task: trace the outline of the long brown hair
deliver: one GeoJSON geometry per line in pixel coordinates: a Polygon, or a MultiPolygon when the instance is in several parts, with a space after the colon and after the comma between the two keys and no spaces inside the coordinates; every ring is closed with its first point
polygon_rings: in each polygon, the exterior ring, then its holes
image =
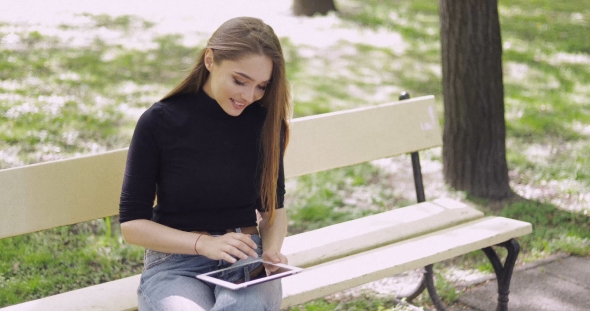
{"type": "Polygon", "coordinates": [[[260,194],[263,209],[270,214],[269,221],[271,225],[274,221],[274,215],[277,205],[277,182],[281,157],[288,143],[289,135],[288,119],[290,111],[290,95],[285,70],[285,63],[280,43],[272,28],[259,19],[250,17],[239,17],[228,20],[224,23],[213,33],[206,46],[200,53],[194,66],[186,78],[166,96],[162,100],[181,93],[195,93],[202,89],[209,75],[204,62],[205,50],[209,48],[214,51],[214,62],[218,64],[225,60],[237,61],[245,56],[253,54],[264,55],[270,58],[273,64],[271,79],[267,86],[263,97],[258,101],[267,111],[262,131],[262,145],[263,163],[260,190],[260,194]],[[281,131],[283,135],[281,143],[281,131]]]}

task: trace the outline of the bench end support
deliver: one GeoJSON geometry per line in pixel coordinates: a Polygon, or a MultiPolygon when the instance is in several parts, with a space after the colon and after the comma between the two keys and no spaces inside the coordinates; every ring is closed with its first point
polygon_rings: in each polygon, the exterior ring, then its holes
{"type": "Polygon", "coordinates": [[[498,286],[498,303],[496,311],[508,311],[509,291],[510,283],[514,267],[521,247],[515,239],[511,239],[498,245],[507,249],[507,257],[503,266],[493,247],[489,247],[482,249],[492,264],[497,278],[498,286]]]}
{"type": "MultiPolygon", "coordinates": [[[[507,256],[503,266],[496,252],[492,247],[487,247],[482,250],[490,260],[495,272],[498,284],[498,303],[495,311],[508,311],[509,292],[510,283],[514,267],[521,247],[515,239],[508,240],[495,246],[503,247],[507,249],[507,256]]],[[[436,288],[434,284],[433,265],[426,266],[423,281],[425,284],[432,301],[438,311],[447,311],[436,291],[436,288]]]]}

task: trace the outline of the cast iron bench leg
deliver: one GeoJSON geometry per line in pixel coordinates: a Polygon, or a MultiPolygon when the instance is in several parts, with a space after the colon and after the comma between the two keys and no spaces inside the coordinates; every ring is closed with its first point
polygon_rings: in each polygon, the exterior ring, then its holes
{"type": "Polygon", "coordinates": [[[425,268],[424,280],[425,280],[427,290],[430,297],[433,303],[438,311],[446,311],[446,309],[437,293],[436,288],[434,282],[433,269],[433,265],[431,264],[432,265],[427,265],[425,268]]]}
{"type": "Polygon", "coordinates": [[[503,266],[495,251],[490,247],[484,248],[483,250],[491,262],[497,277],[498,285],[498,304],[496,310],[499,311],[508,311],[509,292],[509,288],[512,275],[516,260],[518,256],[520,248],[519,244],[513,238],[507,241],[498,245],[507,249],[508,253],[504,264],[503,266]]]}
{"type": "MultiPolygon", "coordinates": [[[[504,264],[503,266],[497,254],[492,247],[489,247],[482,249],[490,261],[494,269],[498,283],[498,302],[496,311],[508,311],[509,289],[512,274],[520,248],[518,242],[514,239],[509,240],[497,245],[506,248],[508,253],[504,264]]],[[[423,282],[411,296],[414,298],[422,292],[423,290],[422,284],[426,283],[425,286],[433,303],[438,311],[447,311],[436,291],[433,274],[433,265],[429,265],[425,267],[423,282]]]]}

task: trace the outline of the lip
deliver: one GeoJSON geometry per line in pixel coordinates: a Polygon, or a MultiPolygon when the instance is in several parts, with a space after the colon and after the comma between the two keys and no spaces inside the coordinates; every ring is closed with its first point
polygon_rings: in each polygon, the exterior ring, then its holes
{"type": "Polygon", "coordinates": [[[241,110],[245,108],[248,105],[244,103],[244,104],[238,102],[230,98],[231,101],[234,108],[238,110],[241,110]]]}

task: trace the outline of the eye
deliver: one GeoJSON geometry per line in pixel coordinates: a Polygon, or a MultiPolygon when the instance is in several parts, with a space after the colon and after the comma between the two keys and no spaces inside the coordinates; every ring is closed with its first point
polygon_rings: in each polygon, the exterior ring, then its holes
{"type": "Polygon", "coordinates": [[[246,84],[234,78],[234,83],[237,85],[242,86],[246,84]]]}
{"type": "Polygon", "coordinates": [[[263,91],[265,91],[267,87],[266,85],[264,86],[258,86],[259,89],[263,91]]]}

